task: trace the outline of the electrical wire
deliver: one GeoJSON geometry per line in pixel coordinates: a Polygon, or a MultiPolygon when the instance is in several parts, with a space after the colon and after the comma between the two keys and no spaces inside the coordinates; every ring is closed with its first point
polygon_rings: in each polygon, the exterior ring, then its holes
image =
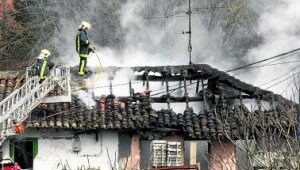
{"type": "Polygon", "coordinates": [[[250,69],[264,67],[273,66],[285,64],[295,64],[300,62],[300,60],[295,60],[297,61],[289,61],[277,63],[269,64],[262,65],[249,67],[246,69],[250,69]]]}
{"type": "Polygon", "coordinates": [[[285,56],[289,54],[295,53],[300,51],[300,48],[296,48],[296,49],[291,50],[287,52],[282,53],[268,58],[261,60],[248,64],[247,64],[243,66],[232,69],[230,69],[224,72],[228,72],[227,73],[243,69],[248,68],[250,66],[261,63],[267,61],[277,58],[285,56]]]}
{"type": "MultiPolygon", "coordinates": [[[[276,63],[276,62],[287,58],[288,57],[295,56],[295,54],[289,54],[285,56],[284,56],[281,58],[269,62],[264,65],[255,66],[251,66],[247,68],[246,69],[245,67],[246,71],[244,71],[231,75],[234,76],[249,72],[250,70],[250,69],[262,67],[273,66],[281,64],[294,63],[298,62],[299,61],[300,61],[299,59],[298,61],[294,61],[286,62],[276,63]]],[[[297,54],[296,58],[298,56],[297,54]]]]}
{"type": "Polygon", "coordinates": [[[280,93],[282,95],[286,90],[287,92],[287,89],[291,86],[294,81],[293,79],[292,81],[290,81],[287,87],[280,93]]]}
{"type": "MultiPolygon", "coordinates": [[[[236,68],[230,69],[226,71],[224,72],[227,73],[235,71],[249,68],[249,67],[254,65],[257,64],[277,58],[281,57],[286,58],[291,56],[295,54],[292,54],[300,51],[300,48],[295,48],[297,49],[294,49],[290,51],[285,52],[277,55],[266,58],[262,60],[257,61],[252,63],[247,64],[236,68]]],[[[208,78],[207,79],[207,80],[211,79],[217,76],[212,76],[208,78]]],[[[152,94],[154,95],[163,94],[161,93],[155,93],[157,94],[152,94]]],[[[196,84],[194,83],[190,84],[186,86],[189,86],[193,84],[196,84]]],[[[281,60],[279,59],[275,61],[281,60]]],[[[158,90],[164,89],[162,88],[158,90]]],[[[183,87],[178,87],[181,88],[183,87]]],[[[176,89],[178,89],[177,87],[176,89]]]]}
{"type": "MultiPolygon", "coordinates": [[[[198,13],[202,13],[200,14],[208,12],[213,11],[212,9],[219,9],[228,8],[226,7],[204,7],[202,8],[196,8],[192,9],[192,12],[196,14],[198,13]]],[[[169,14],[170,15],[162,16],[157,16],[147,17],[143,17],[143,19],[168,19],[172,17],[188,17],[186,16],[182,16],[182,14],[169,14]]],[[[175,13],[178,12],[177,13],[181,12],[179,13],[187,13],[187,11],[179,11],[175,11],[175,13]]]]}
{"type": "Polygon", "coordinates": [[[287,78],[280,81],[264,89],[269,89],[277,85],[282,83],[283,82],[284,82],[289,79],[295,76],[295,74],[298,75],[300,72],[299,70],[298,72],[292,75],[288,77],[287,78]]]}
{"type": "Polygon", "coordinates": [[[286,76],[287,75],[292,72],[298,69],[299,67],[299,65],[297,65],[297,66],[293,68],[287,72],[269,81],[265,83],[263,83],[257,86],[262,86],[272,83],[274,81],[286,76]]]}

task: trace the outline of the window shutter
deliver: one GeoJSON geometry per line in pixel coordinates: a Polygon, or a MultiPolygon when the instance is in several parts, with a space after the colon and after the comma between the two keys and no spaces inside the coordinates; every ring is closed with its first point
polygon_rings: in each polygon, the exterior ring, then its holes
{"type": "Polygon", "coordinates": [[[35,158],[37,156],[38,152],[38,139],[36,138],[34,139],[33,140],[33,158],[35,158]]]}
{"type": "Polygon", "coordinates": [[[14,140],[10,140],[9,143],[9,151],[10,157],[13,161],[14,159],[15,145],[15,141],[14,140]]]}

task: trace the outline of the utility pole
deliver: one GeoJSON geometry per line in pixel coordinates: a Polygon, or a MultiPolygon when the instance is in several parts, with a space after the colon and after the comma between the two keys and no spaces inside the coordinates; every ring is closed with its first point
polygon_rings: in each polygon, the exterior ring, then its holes
{"type": "Polygon", "coordinates": [[[189,58],[189,63],[191,66],[192,62],[192,54],[191,56],[192,50],[191,35],[192,34],[191,27],[191,16],[192,12],[191,7],[191,0],[189,0],[189,8],[187,12],[185,13],[188,14],[189,18],[188,16],[189,20],[189,30],[185,32],[184,31],[181,33],[185,34],[189,34],[189,42],[188,46],[189,58]]]}
{"type": "Polygon", "coordinates": [[[192,15],[191,4],[191,0],[189,0],[189,9],[188,13],[189,17],[189,45],[188,49],[190,58],[190,60],[189,64],[192,64],[192,15]]]}
{"type": "Polygon", "coordinates": [[[192,15],[191,6],[191,0],[189,0],[189,9],[188,13],[189,17],[189,32],[188,30],[189,38],[189,43],[188,47],[189,57],[189,64],[192,64],[191,57],[192,48],[191,39],[191,33],[192,35],[191,28],[191,13],[192,15]]]}

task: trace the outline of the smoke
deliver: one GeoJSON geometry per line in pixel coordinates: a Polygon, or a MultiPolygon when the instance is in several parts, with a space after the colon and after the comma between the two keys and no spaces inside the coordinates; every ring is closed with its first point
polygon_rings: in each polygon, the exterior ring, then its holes
{"type": "MultiPolygon", "coordinates": [[[[281,0],[277,1],[273,1],[263,8],[260,16],[258,20],[257,32],[262,38],[262,43],[258,46],[248,51],[247,57],[252,61],[256,61],[298,48],[300,47],[300,13],[298,9],[300,5],[300,1],[296,0],[281,0]]],[[[292,77],[294,73],[296,78],[298,79],[299,63],[293,62],[294,63],[283,64],[252,69],[254,70],[248,74],[240,76],[244,81],[247,81],[263,88],[267,88],[277,93],[282,94],[286,97],[293,100],[292,87],[295,91],[295,85],[292,77]],[[287,79],[290,75],[292,78],[287,79]]],[[[296,61],[300,59],[298,54],[285,57],[269,62],[271,64],[290,61],[296,61]]],[[[251,4],[255,7],[258,7],[257,4],[251,4]]],[[[296,79],[295,82],[298,83],[296,79]]]]}
{"type": "MultiPolygon", "coordinates": [[[[57,28],[51,42],[60,55],[56,62],[73,66],[78,65],[79,59],[75,51],[75,43],[76,29],[82,20],[92,22],[92,28],[89,32],[90,39],[98,49],[104,66],[114,65],[121,66],[148,65],[164,65],[185,64],[189,64],[188,45],[188,34],[181,34],[188,31],[188,15],[186,14],[188,6],[188,2],[179,0],[171,1],[154,1],[150,0],[146,1],[130,0],[127,1],[113,2],[90,0],[88,2],[72,1],[68,1],[62,2],[55,2],[53,6],[49,6],[45,7],[46,10],[56,14],[58,20],[57,24],[57,28]]],[[[222,42],[224,38],[225,34],[222,30],[222,16],[224,10],[208,11],[204,13],[197,13],[195,10],[192,17],[192,44],[193,48],[192,55],[192,62],[197,63],[206,63],[219,68],[225,68],[231,66],[233,62],[228,62],[230,55],[225,52],[222,42]],[[207,27],[208,23],[213,26],[207,27]]],[[[192,1],[192,9],[204,7],[211,5],[205,1],[204,2],[192,1]]],[[[92,58],[87,64],[92,67],[98,64],[92,58]]]]}
{"type": "Polygon", "coordinates": [[[96,103],[93,99],[93,97],[91,93],[81,90],[77,91],[76,90],[75,94],[85,105],[87,108],[88,109],[92,109],[96,104],[96,103]]]}
{"type": "MultiPolygon", "coordinates": [[[[181,33],[188,31],[188,19],[186,13],[188,6],[187,1],[176,0],[170,1],[166,0],[158,1],[149,0],[145,1],[136,0],[118,1],[93,0],[83,1],[75,1],[67,0],[62,2],[50,1],[54,4],[44,8],[48,11],[54,13],[57,18],[57,28],[50,42],[59,54],[55,62],[71,66],[78,66],[79,58],[75,50],[75,42],[76,30],[81,21],[88,21],[92,24],[92,28],[88,33],[92,45],[97,47],[97,55],[91,53],[87,63],[89,69],[96,73],[100,67],[99,56],[102,66],[128,66],[188,64],[188,34],[181,33]]],[[[232,5],[224,1],[213,5],[220,6],[233,6],[238,8],[230,8],[208,10],[203,13],[194,12],[192,16],[192,62],[208,64],[221,70],[227,69],[244,63],[258,60],[299,47],[299,24],[300,17],[297,8],[300,4],[297,0],[253,1],[246,3],[236,0],[232,5]],[[234,9],[242,11],[236,15],[234,9]]],[[[257,85],[273,79],[296,66],[296,64],[282,65],[259,68],[237,75],[244,81],[257,85]]],[[[109,75],[105,72],[96,83],[95,80],[99,73],[86,80],[86,84],[93,84],[94,88],[86,92],[80,92],[79,96],[84,102],[88,98],[92,99],[93,95],[97,97],[103,94],[109,94],[110,90],[108,86],[110,82],[108,79],[109,75]]],[[[113,85],[128,83],[129,79],[133,79],[135,73],[130,70],[121,70],[112,81],[113,85]]],[[[118,96],[129,95],[128,85],[120,85],[113,88],[113,93],[118,96]]],[[[207,7],[211,5],[211,1],[192,1],[192,9],[207,7]]],[[[286,82],[272,88],[277,93],[281,93],[287,86],[286,82]]],[[[146,89],[139,83],[132,84],[136,92],[146,89]]],[[[151,83],[151,89],[165,88],[160,83],[151,83]]],[[[173,94],[182,95],[183,91],[177,90],[173,94]]],[[[292,56],[282,61],[294,60],[292,56]]],[[[189,93],[194,94],[193,88],[190,88],[189,93]]],[[[89,106],[93,106],[93,102],[87,102],[89,106]]],[[[268,84],[260,87],[267,88],[268,84]]]]}
{"type": "MultiPolygon", "coordinates": [[[[92,28],[88,33],[90,40],[97,49],[97,55],[91,53],[87,63],[89,69],[97,74],[85,80],[85,83],[90,85],[92,89],[85,91],[78,91],[77,95],[88,107],[94,107],[93,97],[110,94],[109,83],[109,73],[105,72],[99,80],[99,57],[103,67],[109,66],[165,65],[184,64],[188,64],[188,54],[187,49],[188,43],[187,34],[182,36],[181,31],[188,31],[188,19],[185,13],[181,14],[176,17],[157,19],[144,19],[144,17],[166,16],[187,8],[187,3],[179,1],[165,1],[152,3],[152,1],[145,1],[131,0],[124,2],[112,2],[91,0],[87,3],[83,3],[79,1],[70,1],[62,2],[58,5],[46,7],[46,10],[56,13],[58,19],[57,28],[51,41],[59,55],[55,62],[71,66],[77,66],[79,62],[79,58],[75,51],[75,42],[76,30],[81,21],[87,21],[92,23],[92,28]]],[[[198,63],[206,60],[212,62],[221,54],[211,38],[198,17],[193,17],[192,25],[193,33],[193,37],[202,37],[193,39],[193,43],[195,46],[193,53],[193,62],[198,63]]],[[[129,79],[133,79],[134,73],[130,70],[120,70],[114,77],[111,83],[114,85],[113,92],[116,96],[128,96],[129,92],[128,85],[129,79]],[[117,86],[120,84],[127,84],[123,85],[117,86]]],[[[136,92],[143,91],[146,87],[139,83],[133,82],[133,87],[136,92]]],[[[151,89],[166,89],[159,83],[151,83],[151,89]]],[[[182,95],[183,91],[175,91],[176,94],[182,95]]]]}

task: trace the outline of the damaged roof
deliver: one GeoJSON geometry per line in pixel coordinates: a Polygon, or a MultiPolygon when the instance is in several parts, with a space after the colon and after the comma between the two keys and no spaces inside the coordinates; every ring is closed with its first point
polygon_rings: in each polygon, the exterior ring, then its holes
{"type": "MultiPolygon", "coordinates": [[[[92,109],[88,109],[79,99],[73,96],[71,103],[58,103],[40,104],[31,114],[26,123],[28,128],[51,128],[62,129],[85,130],[118,130],[134,131],[140,133],[143,138],[148,139],[155,139],[162,135],[169,133],[174,133],[183,134],[188,139],[200,139],[229,138],[241,139],[246,136],[250,137],[255,135],[254,129],[261,127],[270,127],[275,128],[279,126],[285,128],[289,128],[297,124],[296,118],[297,112],[295,109],[295,104],[279,95],[274,94],[270,91],[264,90],[241,81],[231,76],[226,73],[213,68],[205,64],[199,64],[195,65],[171,66],[141,67],[130,67],[133,71],[141,73],[136,79],[138,80],[161,81],[168,79],[169,81],[196,80],[216,80],[230,87],[247,94],[251,98],[258,98],[269,101],[272,98],[279,103],[276,109],[268,111],[261,111],[259,110],[251,112],[242,105],[231,108],[223,105],[217,107],[216,111],[210,111],[195,113],[192,108],[188,108],[182,113],[176,113],[170,109],[164,110],[154,110],[151,105],[154,99],[143,93],[137,93],[133,96],[118,98],[112,95],[104,96],[96,102],[96,107],[92,109]],[[149,72],[160,73],[155,75],[148,75],[149,72]]],[[[22,85],[22,79],[0,77],[0,101],[10,94],[16,88],[22,85]]],[[[106,67],[105,72],[115,72],[125,67],[106,67]]],[[[51,95],[56,94],[57,88],[49,94],[51,95]]]]}
{"type": "Polygon", "coordinates": [[[115,72],[122,69],[130,69],[136,72],[140,72],[145,73],[136,77],[137,80],[146,80],[145,72],[146,74],[150,73],[148,72],[161,73],[161,75],[148,75],[148,81],[162,81],[166,79],[166,78],[170,81],[179,81],[184,79],[183,75],[185,70],[187,71],[186,78],[188,80],[197,80],[201,79],[208,80],[214,79],[228,86],[245,93],[253,97],[257,97],[267,101],[273,100],[278,101],[282,103],[292,103],[280,95],[275,94],[271,91],[265,90],[247,83],[243,82],[228,74],[228,72],[221,71],[210,66],[206,64],[194,64],[190,65],[186,65],[166,66],[146,66],[140,67],[142,66],[132,67],[107,67],[103,69],[107,72],[115,72]]]}
{"type": "Polygon", "coordinates": [[[139,133],[145,139],[158,139],[160,136],[168,133],[184,135],[186,139],[194,139],[203,140],[220,138],[221,139],[229,138],[234,139],[244,139],[246,136],[250,138],[256,134],[256,129],[263,127],[288,129],[295,126],[297,122],[296,117],[297,113],[295,109],[291,108],[278,107],[273,111],[258,111],[250,112],[245,106],[235,106],[234,108],[224,107],[220,107],[214,112],[205,112],[195,113],[192,108],[188,108],[182,113],[176,113],[170,109],[158,110],[154,110],[151,106],[149,97],[137,92],[134,96],[121,101],[116,100],[115,96],[111,95],[107,96],[102,96],[101,100],[97,102],[96,108],[90,110],[86,109],[83,103],[79,100],[74,98],[73,103],[62,103],[42,104],[32,112],[31,116],[27,121],[27,127],[34,128],[48,128],[82,130],[105,130],[128,131],[134,131],[139,133]]]}

